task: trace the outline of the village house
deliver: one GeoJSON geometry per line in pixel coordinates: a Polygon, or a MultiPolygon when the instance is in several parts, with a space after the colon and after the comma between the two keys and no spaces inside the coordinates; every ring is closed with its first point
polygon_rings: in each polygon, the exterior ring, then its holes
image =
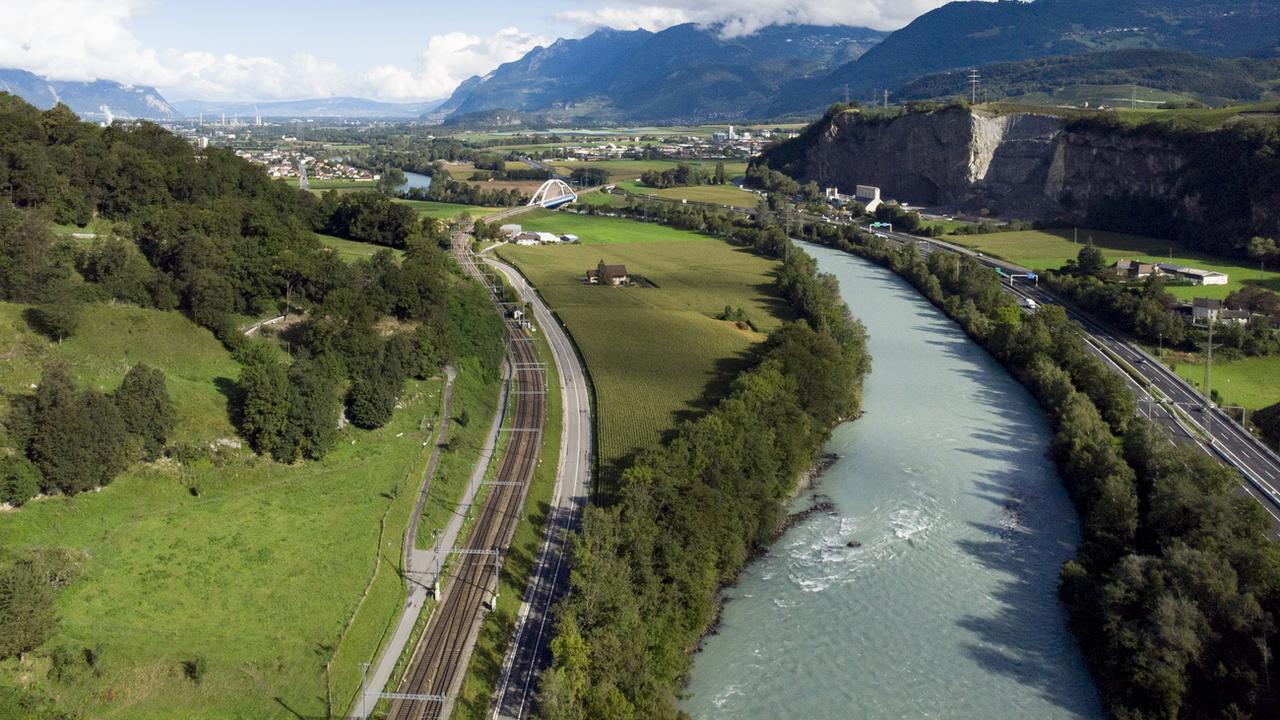
{"type": "Polygon", "coordinates": [[[1145,263],[1135,260],[1121,259],[1112,266],[1118,276],[1130,279],[1144,279],[1159,272],[1154,264],[1150,263],[1145,263]]]}
{"type": "Polygon", "coordinates": [[[538,233],[525,231],[516,234],[513,239],[514,243],[520,246],[536,246],[543,243],[538,233]]]}
{"type": "Polygon", "coordinates": [[[590,284],[610,284],[614,286],[629,285],[630,279],[625,265],[608,265],[602,259],[595,269],[589,269],[586,273],[586,281],[590,284]]]}
{"type": "Polygon", "coordinates": [[[1192,305],[1192,317],[1193,323],[1204,325],[1213,324],[1218,322],[1223,311],[1223,304],[1221,300],[1202,298],[1194,298],[1192,305]]]}

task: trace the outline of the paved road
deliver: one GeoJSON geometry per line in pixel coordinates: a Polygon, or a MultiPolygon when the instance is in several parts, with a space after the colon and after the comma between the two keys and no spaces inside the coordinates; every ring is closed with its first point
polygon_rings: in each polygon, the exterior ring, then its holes
{"type": "Polygon", "coordinates": [[[593,427],[588,380],[580,360],[566,333],[536,292],[513,267],[487,257],[486,262],[503,274],[524,301],[530,304],[536,321],[546,335],[559,374],[563,416],[557,483],[548,518],[544,541],[535,570],[528,583],[493,704],[493,717],[522,719],[532,712],[539,676],[550,665],[549,643],[554,631],[551,611],[568,590],[569,564],[566,554],[568,535],[578,527],[587,502],[592,467],[593,427]]]}
{"type": "MultiPolygon", "coordinates": [[[[1086,341],[1094,352],[1128,377],[1137,376],[1145,382],[1131,382],[1146,413],[1169,429],[1174,435],[1194,444],[1204,451],[1218,457],[1238,471],[1246,481],[1241,486],[1262,505],[1280,530],[1280,457],[1204,397],[1185,381],[1136,344],[1114,333],[1075,310],[1044,289],[1022,282],[1007,286],[1011,292],[1034,299],[1040,304],[1063,304],[1069,315],[1083,326],[1086,341]]],[[[921,238],[903,232],[880,233],[899,242],[915,243],[924,254],[941,250],[968,255],[991,267],[998,267],[1011,274],[1026,274],[1028,269],[1008,262],[984,256],[970,249],[935,239],[921,238]]]]}

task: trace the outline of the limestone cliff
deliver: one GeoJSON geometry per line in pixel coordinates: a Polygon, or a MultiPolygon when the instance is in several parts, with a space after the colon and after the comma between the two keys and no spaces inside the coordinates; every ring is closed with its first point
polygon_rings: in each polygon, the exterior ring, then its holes
{"type": "Polygon", "coordinates": [[[1070,120],[1047,114],[948,107],[937,111],[908,113],[894,118],[869,118],[857,112],[832,113],[796,139],[766,153],[763,160],[799,179],[847,190],[858,184],[881,186],[884,196],[913,204],[975,211],[984,207],[998,214],[1033,219],[1055,219],[1185,239],[1207,249],[1231,251],[1253,234],[1280,235],[1280,137],[1273,129],[1175,130],[1160,126],[1129,127],[1106,118],[1070,120]]]}

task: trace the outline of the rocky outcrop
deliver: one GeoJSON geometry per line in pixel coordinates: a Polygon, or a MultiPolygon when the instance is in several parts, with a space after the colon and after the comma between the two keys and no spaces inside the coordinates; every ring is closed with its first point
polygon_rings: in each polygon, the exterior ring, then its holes
{"type": "Polygon", "coordinates": [[[1206,249],[1231,251],[1252,234],[1280,236],[1280,138],[1275,131],[1177,130],[1162,126],[1129,127],[1107,119],[1068,120],[1048,114],[948,107],[930,112],[913,112],[892,118],[875,118],[853,111],[831,113],[799,138],[766,153],[763,160],[801,180],[849,190],[858,184],[880,186],[883,196],[911,204],[971,211],[986,209],[996,214],[1029,219],[1059,219],[1105,228],[1137,231],[1189,240],[1206,249]]]}

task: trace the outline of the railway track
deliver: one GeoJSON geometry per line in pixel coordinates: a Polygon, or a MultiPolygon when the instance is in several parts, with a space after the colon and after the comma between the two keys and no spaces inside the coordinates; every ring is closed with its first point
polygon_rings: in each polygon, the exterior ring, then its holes
{"type": "MultiPolygon", "coordinates": [[[[495,601],[502,557],[510,543],[520,517],[527,490],[537,464],[545,415],[545,377],[532,343],[518,324],[507,322],[508,355],[512,363],[513,405],[511,435],[488,493],[484,497],[476,520],[420,639],[408,671],[398,687],[387,717],[391,720],[436,720],[448,717],[461,686],[487,602],[495,601]]],[[[455,253],[466,271],[479,278],[479,272],[466,255],[466,247],[455,242],[455,253]]]]}

